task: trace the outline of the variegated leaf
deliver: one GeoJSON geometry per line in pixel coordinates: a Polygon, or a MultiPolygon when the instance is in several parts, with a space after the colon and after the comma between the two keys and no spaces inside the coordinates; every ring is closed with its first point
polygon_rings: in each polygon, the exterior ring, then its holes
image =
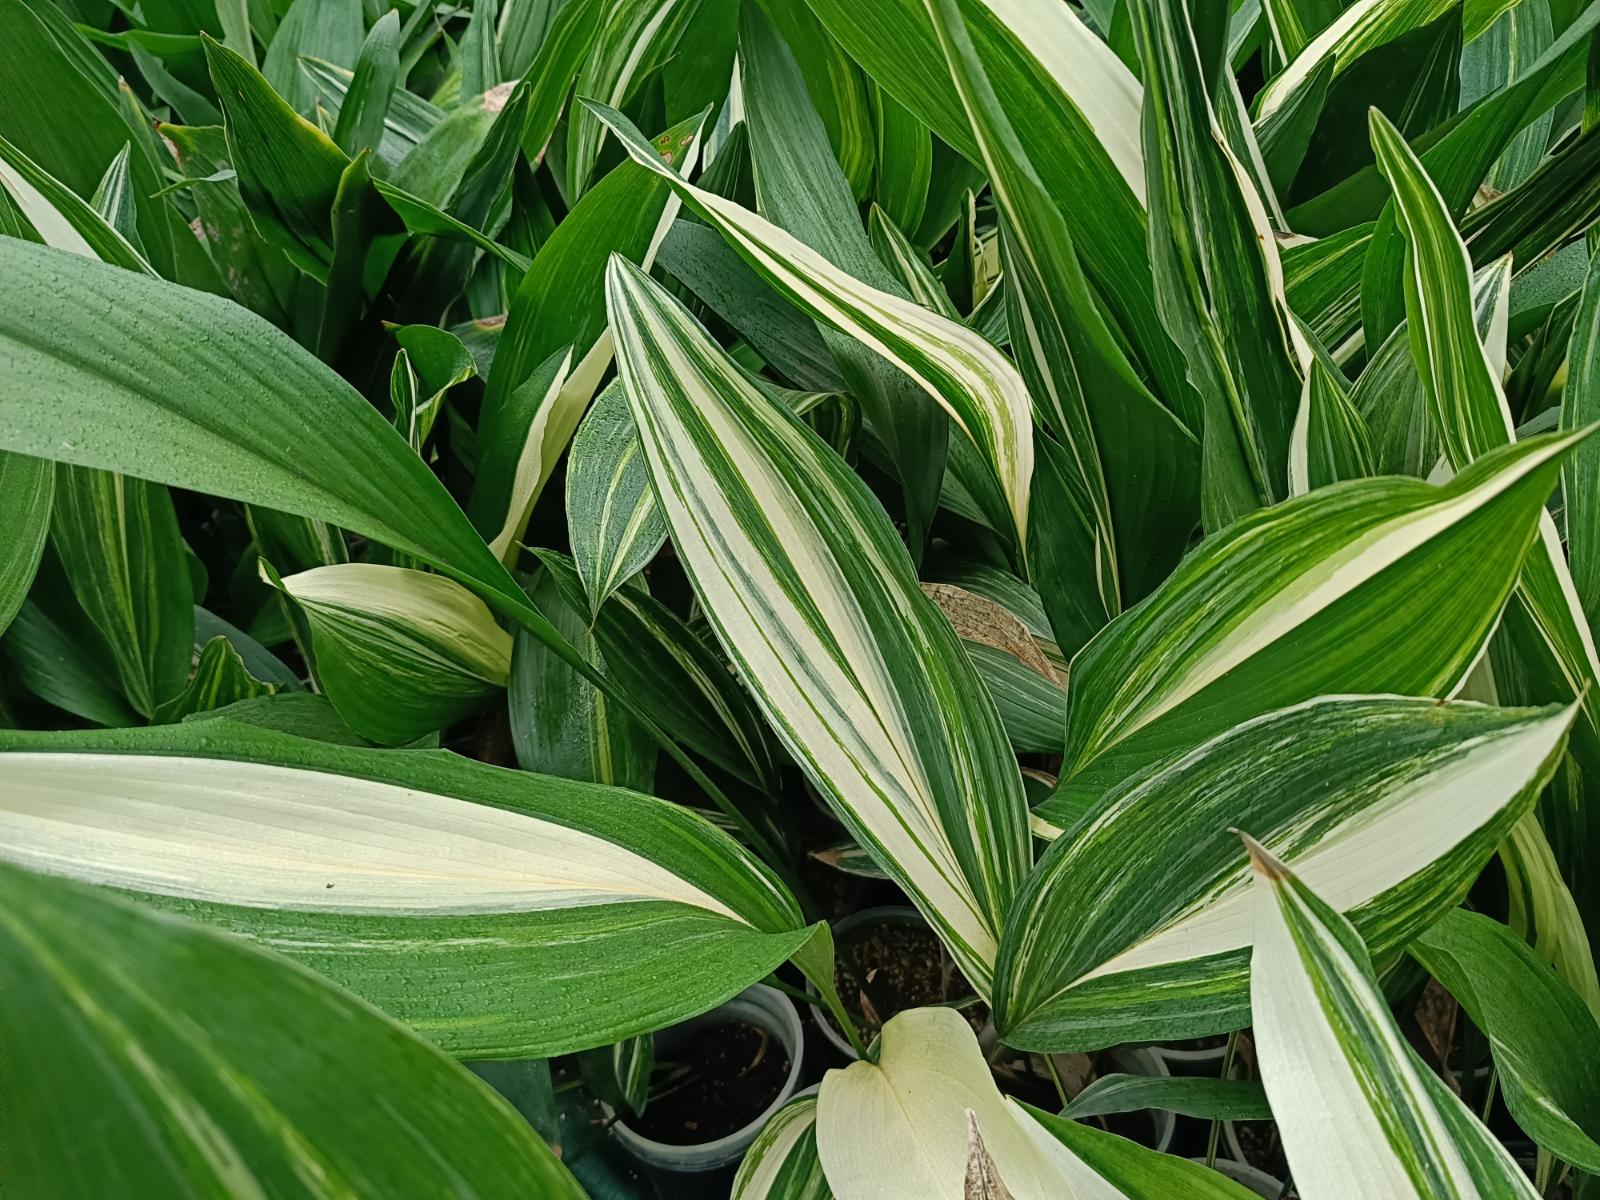
{"type": "Polygon", "coordinates": [[[566,506],[572,553],[592,612],[596,613],[618,587],[644,568],[666,541],[667,531],[651,487],[631,415],[619,381],[612,382],[595,401],[573,439],[566,480],[566,506]]]}
{"type": "Polygon", "coordinates": [[[622,790],[491,767],[443,752],[362,750],[300,739],[220,718],[147,730],[98,733],[0,733],[0,857],[21,865],[139,894],[151,903],[241,933],[324,974],[461,1057],[540,1057],[618,1040],[706,1010],[771,971],[807,940],[798,911],[781,885],[734,842],[679,806],[622,790]]]}
{"type": "MultiPolygon", "coordinates": [[[[1458,471],[1488,452],[1514,442],[1513,420],[1499,378],[1474,322],[1471,257],[1451,222],[1446,204],[1397,130],[1375,109],[1369,117],[1378,163],[1391,182],[1398,222],[1407,240],[1405,291],[1411,345],[1432,416],[1451,466],[1458,471]]],[[[1600,769],[1600,658],[1552,517],[1540,515],[1537,541],[1529,553],[1510,605],[1510,631],[1550,691],[1540,698],[1579,698],[1585,715],[1582,728],[1574,738],[1574,749],[1590,769],[1600,769]]],[[[1500,308],[1487,341],[1505,342],[1505,309],[1500,308]]],[[[1501,290],[1502,305],[1510,300],[1508,288],[1501,290]]]]}
{"type": "Polygon", "coordinates": [[[478,710],[505,687],[513,642],[478,596],[446,577],[412,569],[363,563],[346,563],[315,568],[278,580],[263,563],[263,577],[294,600],[310,625],[317,679],[347,724],[378,744],[399,745],[443,728],[478,710]]]}
{"type": "Polygon", "coordinates": [[[1203,542],[1149,599],[1102,631],[1074,660],[1064,775],[1065,792],[1076,802],[1091,800],[1150,763],[1266,711],[1329,693],[1447,696],[1462,682],[1490,636],[1517,578],[1566,454],[1586,435],[1580,434],[1530,439],[1486,456],[1441,488],[1400,478],[1348,481],[1252,514],[1203,542]]]}
{"type": "Polygon", "coordinates": [[[1401,698],[1321,698],[1246,722],[1193,750],[1158,763],[1085,811],[1048,799],[1034,814],[1063,831],[1024,886],[1003,937],[995,991],[996,1023],[1008,1044],[1039,1050],[1089,1049],[1117,1042],[1195,1037],[1247,1024],[1247,968],[1251,934],[1249,877],[1228,828],[1249,828],[1345,912],[1380,953],[1394,950],[1459,899],[1547,781],[1563,749],[1573,710],[1509,709],[1401,698]],[[1098,898],[1086,912],[1083,896],[1098,898]]]}
{"type": "Polygon", "coordinates": [[[834,1200],[823,1172],[817,1146],[816,1121],[818,1101],[815,1095],[802,1095],[790,1101],[768,1120],[747,1151],[733,1183],[731,1200],[834,1200]]]}
{"type": "Polygon", "coordinates": [[[1307,1200],[1346,1200],[1353,1196],[1417,1200],[1535,1200],[1538,1195],[1506,1149],[1419,1058],[1403,1036],[1376,981],[1370,956],[1355,928],[1269,852],[1249,842],[1255,881],[1255,939],[1251,975],[1251,1009],[1260,1070],[1297,1188],[1307,1200]]]}
{"type": "Polygon", "coordinates": [[[949,624],[920,591],[902,542],[861,480],[802,423],[756,388],[663,289],[621,259],[613,259],[607,284],[621,375],[673,542],[713,629],[781,740],[858,840],[894,875],[948,944],[964,975],[986,994],[1000,923],[1030,860],[1019,772],[991,703],[949,624]]]}
{"type": "Polygon", "coordinates": [[[949,413],[958,430],[977,446],[1001,487],[1005,502],[996,518],[999,530],[1016,530],[1019,543],[1024,536],[1033,463],[1032,403],[1023,381],[1007,357],[979,335],[908,300],[862,283],[780,228],[733,202],[687,183],[663,165],[625,117],[611,109],[589,105],[615,132],[634,161],[662,175],[693,212],[709,222],[771,286],[814,318],[865,343],[914,380],[949,413]]]}

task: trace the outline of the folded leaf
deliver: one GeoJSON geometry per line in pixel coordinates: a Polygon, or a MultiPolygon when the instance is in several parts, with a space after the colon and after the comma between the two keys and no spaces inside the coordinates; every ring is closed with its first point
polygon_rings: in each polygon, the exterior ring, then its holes
{"type": "Polygon", "coordinates": [[[69,188],[41,168],[10,142],[0,137],[0,190],[8,193],[41,242],[133,270],[156,274],[139,246],[69,188]]]}
{"type": "Polygon", "coordinates": [[[769,1119],[746,1152],[732,1186],[731,1200],[832,1200],[833,1195],[824,1176],[817,1148],[816,1119],[818,1101],[814,1095],[803,1095],[791,1100],[769,1119]]]}
{"type": "Polygon", "coordinates": [[[48,460],[0,452],[0,525],[11,531],[0,547],[0,634],[4,633],[25,600],[41,558],[50,528],[54,489],[54,465],[48,460]]]}
{"type": "Polygon", "coordinates": [[[240,940],[94,891],[1,865],[0,959],[11,1000],[0,1014],[0,1046],[8,1065],[8,1183],[32,1196],[294,1194],[310,1188],[399,1197],[469,1192],[480,1197],[582,1200],[583,1192],[547,1145],[502,1101],[418,1037],[302,967],[240,940]],[[88,1127],[99,1131],[88,1144],[79,1134],[88,1127]]]}
{"type": "Polygon", "coordinates": [[[1354,1195],[1403,1200],[1534,1200],[1538,1196],[1506,1149],[1418,1057],[1404,1039],[1377,984],[1370,957],[1355,929],[1269,853],[1250,843],[1255,877],[1255,942],[1251,974],[1251,1004],[1260,1070],[1297,1188],[1307,1200],[1345,1200],[1354,1195]]]}
{"type": "Polygon", "coordinates": [[[973,441],[1001,486],[1005,502],[995,527],[1016,530],[1019,542],[1024,535],[1033,461],[1031,401],[1020,376],[1005,355],[977,334],[902,297],[873,288],[841,270],[811,248],[763,218],[722,197],[690,185],[658,160],[647,144],[620,113],[590,105],[615,132],[634,161],[664,177],[691,210],[711,224],[770,285],[816,319],[865,343],[918,383],[949,412],[958,430],[973,441]]]}
{"type": "Polygon", "coordinates": [[[461,1057],[542,1057],[612,1041],[703,1012],[773,970],[810,936],[783,887],[730,839],[678,806],[627,791],[495,768],[439,751],[384,752],[312,742],[218,718],[147,730],[106,733],[0,733],[0,858],[143,895],[149,902],[246,935],[319,971],[461,1057]]]}
{"type": "MultiPolygon", "coordinates": [[[[1597,482],[1600,460],[1592,443],[1578,449],[1563,472],[1566,535],[1574,587],[1592,631],[1600,622],[1600,486],[1597,482]]],[[[1568,379],[1562,395],[1561,422],[1563,429],[1578,429],[1600,418],[1600,256],[1591,259],[1574,323],[1568,358],[1568,379]]]]}
{"type": "Polygon", "coordinates": [[[1563,459],[1585,434],[1525,441],[1487,456],[1441,488],[1399,478],[1345,482],[1251,515],[1203,542],[1149,599],[1105,629],[1074,661],[1064,777],[1066,796],[1080,800],[1097,796],[1147,764],[1260,713],[1326,694],[1449,695],[1463,679],[1485,645],[1511,592],[1563,459]]]}
{"type": "Polygon", "coordinates": [[[512,637],[499,627],[483,601],[447,577],[410,569],[366,563],[346,563],[314,568],[278,580],[263,563],[263,577],[294,600],[310,626],[316,678],[343,719],[366,738],[381,745],[404,745],[476,712],[505,689],[511,660],[512,637]]]}
{"type": "Polygon", "coordinates": [[[1545,1150],[1587,1172],[1600,1173],[1600,1026],[1580,997],[1510,929],[1484,915],[1456,909],[1419,936],[1409,947],[1411,954],[1456,998],[1476,1026],[1489,1038],[1508,1109],[1521,1127],[1545,1150]]]}
{"type": "Polygon", "coordinates": [[[1271,1120],[1271,1111],[1260,1084],[1253,1081],[1192,1076],[1171,1076],[1113,1074],[1102,1076],[1075,1096],[1061,1115],[1072,1119],[1156,1109],[1208,1120],[1271,1120]]]}
{"type": "Polygon", "coordinates": [[[816,1139],[827,1181],[838,1200],[911,1200],[958,1195],[970,1158],[969,1129],[974,1121],[992,1168],[1014,1200],[1060,1200],[1064,1197],[1092,1197],[1096,1200],[1169,1200],[1177,1195],[1202,1200],[1245,1200],[1251,1193],[1201,1166],[1044,1113],[1001,1095],[970,1027],[959,1013],[945,1007],[904,1011],[884,1024],[877,1062],[858,1062],[824,1076],[816,1109],[816,1139]],[[885,1147],[916,1147],[915,1154],[885,1154],[885,1147]]]}
{"type": "Polygon", "coordinates": [[[608,273],[608,299],[620,373],[673,543],[712,627],[784,745],[857,838],[911,895],[979,992],[986,994],[999,924],[1029,862],[1025,809],[1017,767],[995,712],[949,624],[919,589],[902,542],[858,476],[799,421],[753,386],[675,301],[625,260],[614,258],[608,273]]]}
{"type": "Polygon", "coordinates": [[[240,654],[226,636],[217,636],[206,642],[197,659],[193,673],[185,689],[157,710],[155,720],[165,723],[184,720],[192,715],[205,713],[237,703],[273,694],[277,689],[275,684],[256,679],[251,673],[240,654]]]}
{"type": "Polygon", "coordinates": [[[1528,811],[1559,760],[1574,711],[1493,708],[1398,698],[1321,698],[1244,723],[1188,753],[1175,755],[1131,780],[1085,811],[1075,813],[1053,798],[1036,809],[1036,818],[1065,828],[1028,880],[1009,918],[997,970],[994,1019],[1007,1044],[1041,1050],[1093,1048],[1121,1041],[1170,1040],[1235,1029],[1248,1022],[1247,981],[1252,916],[1249,877],[1228,827],[1249,827],[1351,918],[1379,954],[1394,951],[1461,898],[1515,822],[1528,811]],[[1098,897],[1088,912],[1081,898],[1098,897]]]}

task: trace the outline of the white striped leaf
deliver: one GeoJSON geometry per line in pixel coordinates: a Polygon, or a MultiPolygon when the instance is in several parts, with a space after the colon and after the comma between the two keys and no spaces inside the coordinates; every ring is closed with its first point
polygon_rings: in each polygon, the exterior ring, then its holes
{"type": "Polygon", "coordinates": [[[1014,1200],[1248,1200],[1250,1192],[1197,1164],[1157,1152],[1115,1136],[1046,1114],[1000,1094],[971,1026],[954,1009],[914,1008],[891,1018],[883,1028],[876,1062],[860,1061],[824,1076],[816,1110],[816,1142],[828,1183],[838,1200],[925,1200],[961,1196],[972,1156],[971,1126],[974,1121],[993,1170],[1014,1200]]]}
{"type": "Polygon", "coordinates": [[[93,207],[4,138],[0,138],[0,189],[6,193],[42,243],[149,275],[157,274],[139,247],[93,207]]]}
{"type": "Polygon", "coordinates": [[[808,939],[797,909],[781,885],[733,841],[679,806],[619,789],[495,768],[443,752],[363,750],[314,742],[220,719],[143,730],[90,733],[0,732],[0,859],[139,894],[151,903],[241,933],[326,975],[460,1057],[535,1058],[610,1042],[702,1012],[770,972],[808,939]]]}
{"type": "MultiPolygon", "coordinates": [[[[1483,455],[1516,440],[1511,413],[1485,343],[1497,343],[1503,360],[1508,287],[1500,291],[1500,304],[1488,338],[1480,342],[1474,315],[1471,259],[1452,222],[1442,197],[1398,132],[1375,108],[1369,118],[1377,159],[1393,190],[1397,220],[1407,242],[1405,284],[1407,320],[1413,353],[1436,429],[1451,467],[1459,471],[1483,455]]],[[[1600,769],[1600,655],[1572,578],[1554,521],[1547,512],[1540,517],[1538,539],[1528,555],[1508,612],[1514,616],[1507,626],[1548,691],[1541,698],[1581,698],[1585,726],[1573,745],[1589,769],[1600,769]]]]}
{"type": "Polygon", "coordinates": [[[1542,511],[1565,456],[1586,434],[1523,441],[1487,456],[1440,488],[1398,477],[1341,483],[1250,515],[1203,542],[1150,598],[1103,630],[1074,660],[1063,780],[1066,793],[1076,801],[1090,800],[1146,765],[1262,713],[1329,693],[1447,696],[1462,682],[1490,636],[1537,532],[1542,511]]]}
{"type": "Polygon", "coordinates": [[[1336,367],[1316,357],[1311,362],[1289,446],[1289,483],[1292,494],[1298,495],[1344,480],[1374,476],[1370,434],[1360,413],[1353,405],[1348,385],[1336,367]]]}
{"type": "Polygon", "coordinates": [[[1297,1189],[1308,1200],[1347,1200],[1354,1196],[1404,1200],[1535,1200],[1538,1195],[1508,1152],[1413,1051],[1398,1028],[1374,975],[1371,959],[1356,930],[1268,852],[1250,842],[1255,881],[1255,939],[1251,975],[1253,1028],[1260,1070],[1297,1189]]]}
{"type": "Polygon", "coordinates": [[[487,1200],[583,1200],[583,1190],[523,1119],[437,1049],[312,972],[234,937],[93,890],[0,865],[0,962],[9,1001],[0,1011],[0,1050],[7,1064],[7,1188],[40,1200],[75,1200],[80,1197],[466,1196],[487,1200]]]}
{"type": "Polygon", "coordinates": [[[1032,403],[1025,385],[1009,359],[980,335],[905,298],[871,287],[845,272],[787,232],[732,201],[689,184],[661,163],[625,117],[611,109],[590,105],[617,135],[634,161],[662,175],[691,210],[711,224],[770,285],[812,317],[861,341],[915,381],[949,413],[958,431],[974,442],[1000,485],[1006,503],[991,518],[1001,531],[1016,530],[1019,544],[1024,535],[1033,465],[1032,403]]]}
{"type": "Polygon", "coordinates": [[[1143,384],[1106,320],[1083,269],[1067,223],[1041,181],[979,59],[956,0],[924,0],[965,112],[1001,217],[1000,236],[1007,281],[1007,314],[1022,373],[1036,400],[1039,418],[1065,444],[1073,491],[1087,499],[1090,554],[1070,567],[1073,573],[1094,578],[1106,613],[1114,615],[1123,608],[1124,573],[1131,573],[1130,598],[1140,597],[1175,564],[1185,547],[1198,512],[1198,442],[1143,384]]]}
{"type": "Polygon", "coordinates": [[[815,1095],[803,1095],[791,1100],[769,1119],[746,1152],[732,1186],[731,1200],[834,1200],[824,1175],[817,1148],[816,1119],[818,1101],[815,1095]]]}
{"type": "Polygon", "coordinates": [[[1331,62],[1332,78],[1337,78],[1366,53],[1427,24],[1461,4],[1461,0],[1356,0],[1304,47],[1284,69],[1268,81],[1256,101],[1256,119],[1263,122],[1304,86],[1325,62],[1331,62]]]}
{"type": "Polygon", "coordinates": [[[619,381],[614,381],[597,398],[573,438],[566,479],[566,508],[573,559],[583,582],[591,613],[598,613],[608,596],[647,565],[666,540],[667,530],[652,492],[632,418],[619,381]]]}
{"type": "MultiPolygon", "coordinates": [[[[1593,629],[1600,625],[1600,456],[1600,448],[1591,442],[1578,449],[1563,472],[1566,535],[1575,590],[1593,629]]],[[[1576,430],[1600,418],[1600,254],[1591,259],[1573,326],[1568,357],[1568,379],[1562,395],[1561,420],[1563,428],[1576,430]]]]}
{"type": "Polygon", "coordinates": [[[1246,982],[1251,929],[1249,874],[1228,828],[1248,827],[1353,919],[1378,952],[1394,951],[1460,898],[1518,819],[1529,810],[1562,753],[1572,709],[1505,709],[1414,698],[1323,698],[1257,718],[1137,776],[1085,812],[1048,799],[1034,815],[1064,830],[1029,878],[1007,923],[995,985],[995,1022],[1007,1044],[1033,1049],[1089,1049],[1117,1042],[1195,1037],[1248,1023],[1246,982]]]}
{"type": "MultiPolygon", "coordinates": [[[[577,97],[601,100],[607,106],[620,108],[628,102],[642,81],[663,64],[672,53],[698,5],[694,0],[612,0],[578,75],[577,97]]],[[[586,190],[606,134],[606,127],[580,105],[571,111],[567,139],[566,192],[575,202],[586,190]]]]}
{"type": "Polygon", "coordinates": [[[472,714],[504,690],[511,661],[512,637],[499,627],[487,606],[470,591],[444,576],[406,568],[365,563],[344,563],[315,568],[277,580],[263,563],[263,577],[294,600],[310,626],[316,679],[345,722],[378,745],[402,745],[472,714]]]}
{"type": "Polygon", "coordinates": [[[979,992],[986,995],[1000,924],[1031,859],[1020,775],[994,708],[947,621],[920,590],[901,540],[859,477],[791,413],[753,386],[678,303],[634,267],[613,258],[607,294],[621,375],[674,545],[715,633],[778,736],[851,831],[913,898],[979,992]]]}

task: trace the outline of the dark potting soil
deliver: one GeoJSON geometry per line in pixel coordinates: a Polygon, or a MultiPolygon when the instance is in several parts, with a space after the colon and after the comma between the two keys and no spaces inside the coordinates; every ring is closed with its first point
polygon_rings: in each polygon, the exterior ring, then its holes
{"type": "Polygon", "coordinates": [[[1275,1123],[1268,1121],[1239,1121],[1234,1124],[1234,1133],[1247,1163],[1278,1179],[1283,1179],[1287,1172],[1287,1163],[1275,1123]]]}
{"type": "Polygon", "coordinates": [[[670,1061],[658,1062],[652,1076],[649,1100],[643,1115],[630,1114],[624,1119],[632,1130],[653,1141],[673,1145],[696,1145],[713,1141],[740,1130],[758,1118],[779,1094],[788,1078],[791,1062],[782,1042],[758,1026],[742,1021],[727,1021],[699,1030],[693,1041],[670,1061]]]}
{"type": "MultiPolygon", "coordinates": [[[[870,1041],[889,1018],[905,1010],[965,999],[974,995],[974,989],[959,971],[938,938],[929,928],[903,922],[885,922],[868,929],[840,945],[835,966],[835,983],[844,1006],[854,1016],[863,1041],[870,1041]]],[[[976,1002],[961,1011],[976,1032],[987,1022],[988,1007],[976,1002]]],[[[838,1031],[831,1014],[824,1012],[825,1019],[838,1031]]]]}

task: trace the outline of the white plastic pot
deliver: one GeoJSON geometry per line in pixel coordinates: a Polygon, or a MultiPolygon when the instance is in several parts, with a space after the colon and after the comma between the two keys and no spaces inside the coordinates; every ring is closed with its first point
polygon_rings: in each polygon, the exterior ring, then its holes
{"type": "Polygon", "coordinates": [[[612,1127],[615,1136],[639,1162],[661,1170],[687,1174],[715,1171],[737,1162],[771,1116],[794,1095],[803,1067],[804,1035],[800,1017],[789,998],[775,989],[757,984],[713,1010],[681,1024],[657,1032],[654,1036],[657,1059],[670,1058],[675,1049],[692,1040],[698,1030],[727,1021],[743,1021],[760,1028],[783,1043],[790,1060],[789,1074],[781,1090],[764,1111],[743,1128],[714,1141],[693,1145],[673,1145],[648,1139],[618,1120],[612,1127]]]}
{"type": "Polygon", "coordinates": [[[1220,1076],[1223,1061],[1226,1054],[1226,1044],[1202,1049],[1187,1049],[1156,1045],[1150,1047],[1153,1053],[1160,1057],[1169,1069],[1169,1074],[1184,1076],[1220,1076]]]}
{"type": "MultiPolygon", "coordinates": [[[[897,923],[927,928],[926,921],[915,908],[908,906],[882,906],[863,910],[847,915],[832,925],[835,946],[842,946],[854,931],[876,924],[897,923]]],[[[819,1004],[813,1002],[810,1006],[813,1022],[826,1040],[846,1058],[854,1060],[859,1057],[847,1039],[830,1021],[819,1004]]]]}
{"type": "MultiPolygon", "coordinates": [[[[1162,1058],[1149,1047],[1135,1046],[1118,1046],[1102,1052],[1102,1059],[1113,1068],[1115,1072],[1148,1077],[1168,1077],[1172,1073],[1162,1058]]],[[[1176,1130],[1176,1114],[1166,1109],[1145,1109],[1154,1121],[1156,1132],[1156,1150],[1165,1153],[1170,1147],[1176,1130]]]]}
{"type": "MultiPolygon", "coordinates": [[[[1278,1200],[1283,1191],[1283,1181],[1274,1178],[1265,1172],[1242,1161],[1218,1158],[1212,1165],[1214,1170],[1240,1184],[1266,1200],[1278,1200]]],[[[1205,1159],[1201,1157],[1191,1160],[1204,1165],[1205,1159]]]]}

